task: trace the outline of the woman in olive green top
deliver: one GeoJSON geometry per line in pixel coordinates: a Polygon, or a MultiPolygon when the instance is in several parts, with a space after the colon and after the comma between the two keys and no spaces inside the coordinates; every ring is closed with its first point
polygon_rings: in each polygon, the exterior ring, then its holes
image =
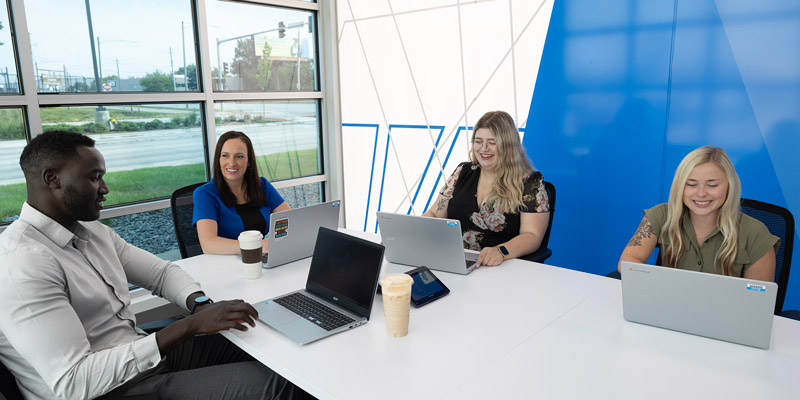
{"type": "Polygon", "coordinates": [[[661,247],[664,266],[768,281],[774,281],[776,252],[781,240],[772,235],[761,222],[740,212],[741,185],[733,165],[724,150],[706,145],[691,152],[681,161],[676,171],[671,188],[668,203],[660,204],[646,211],[637,231],[626,247],[620,260],[644,263],[650,256],[657,244],[661,247]]]}

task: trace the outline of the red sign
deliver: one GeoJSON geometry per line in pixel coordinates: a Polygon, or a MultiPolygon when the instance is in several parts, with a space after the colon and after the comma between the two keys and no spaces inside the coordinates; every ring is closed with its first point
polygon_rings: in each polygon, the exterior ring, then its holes
{"type": "Polygon", "coordinates": [[[111,84],[107,83],[104,83],[103,86],[103,90],[106,91],[111,91],[112,89],[112,88],[111,84]]]}

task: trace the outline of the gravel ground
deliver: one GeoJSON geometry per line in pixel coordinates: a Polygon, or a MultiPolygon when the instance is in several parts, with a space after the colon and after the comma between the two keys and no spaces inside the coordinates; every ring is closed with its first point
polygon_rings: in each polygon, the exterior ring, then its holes
{"type": "MultiPolygon", "coordinates": [[[[179,250],[173,224],[171,210],[168,208],[149,212],[133,214],[114,218],[111,226],[123,239],[136,246],[155,254],[179,250]]],[[[296,208],[311,204],[315,204],[321,201],[320,184],[309,184],[277,190],[292,208],[296,208]]]]}

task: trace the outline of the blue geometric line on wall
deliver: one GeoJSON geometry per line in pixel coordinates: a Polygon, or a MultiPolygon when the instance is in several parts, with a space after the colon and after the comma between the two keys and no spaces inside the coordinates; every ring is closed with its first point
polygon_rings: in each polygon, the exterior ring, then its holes
{"type": "Polygon", "coordinates": [[[366,204],[365,217],[364,222],[364,226],[363,230],[366,232],[370,201],[373,179],[375,162],[379,128],[379,124],[367,124],[347,123],[343,123],[342,126],[345,127],[371,127],[375,128],[375,138],[373,148],[372,160],[371,165],[370,172],[370,176],[368,188],[368,196],[366,204]]]}
{"type": "MultiPolygon", "coordinates": [[[[427,176],[427,172],[438,147],[441,138],[445,127],[443,126],[431,126],[431,128],[439,128],[440,131],[435,143],[434,149],[432,150],[418,185],[411,203],[407,211],[407,215],[410,215],[411,211],[416,200],[425,178],[427,176]]],[[[404,127],[410,127],[409,125],[404,127]]]]}
{"type": "MultiPolygon", "coordinates": [[[[450,156],[461,131],[465,129],[463,126],[458,128],[449,148],[444,162],[442,168],[443,169],[446,167],[450,156]]],[[[430,193],[428,198],[424,209],[427,210],[430,205],[433,196],[437,189],[438,184],[442,177],[442,171],[439,171],[435,182],[430,193]]],[[[472,130],[472,126],[466,129],[472,130]]]]}
{"type": "MultiPolygon", "coordinates": [[[[385,149],[382,175],[378,207],[377,211],[381,211],[382,199],[383,192],[385,181],[385,173],[388,162],[388,150],[390,142],[392,128],[415,129],[440,129],[439,135],[436,141],[437,146],[445,127],[444,126],[412,125],[394,124],[390,124],[385,149]]],[[[425,168],[425,171],[427,172],[436,149],[433,149],[425,168]]],[[[419,191],[419,188],[424,180],[424,174],[423,174],[413,200],[412,201],[412,207],[419,191]]],[[[378,223],[376,219],[374,232],[377,233],[378,223]]]]}

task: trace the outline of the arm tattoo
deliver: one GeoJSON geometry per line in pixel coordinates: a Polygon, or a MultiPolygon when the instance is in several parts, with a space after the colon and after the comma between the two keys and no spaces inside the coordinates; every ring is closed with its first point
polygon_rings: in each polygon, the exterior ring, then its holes
{"type": "Polygon", "coordinates": [[[444,209],[447,203],[448,199],[444,198],[446,197],[441,196],[438,206],[437,211],[438,212],[444,209]]]}
{"type": "Polygon", "coordinates": [[[627,247],[641,246],[642,245],[641,241],[654,235],[654,231],[648,219],[645,216],[639,226],[639,227],[634,235],[630,240],[627,247]]]}

